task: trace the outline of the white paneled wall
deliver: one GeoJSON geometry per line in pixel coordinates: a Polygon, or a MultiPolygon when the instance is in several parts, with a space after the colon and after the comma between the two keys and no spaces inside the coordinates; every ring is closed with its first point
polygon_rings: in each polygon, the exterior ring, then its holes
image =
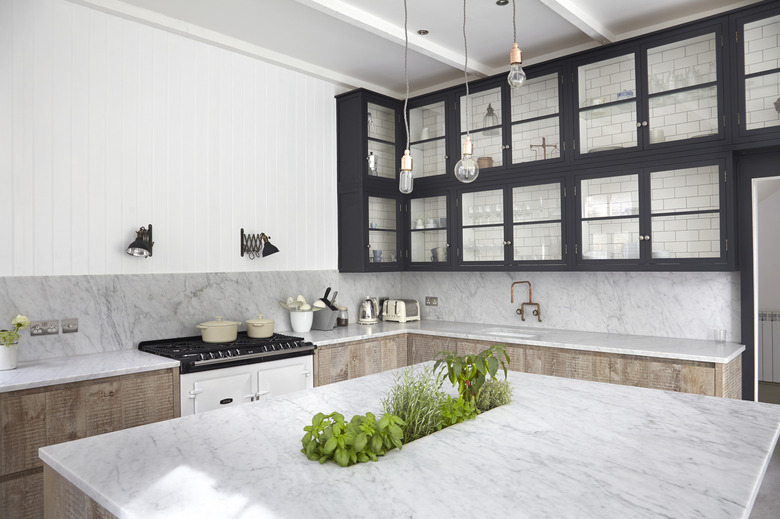
{"type": "Polygon", "coordinates": [[[0,0],[0,184],[5,195],[0,208],[0,276],[334,269],[337,263],[335,120],[335,99],[339,86],[210,45],[61,0],[0,0]],[[266,232],[282,253],[253,261],[240,257],[240,227],[251,233],[266,232]],[[154,224],[154,257],[143,261],[122,252],[135,237],[134,230],[154,224]]]}

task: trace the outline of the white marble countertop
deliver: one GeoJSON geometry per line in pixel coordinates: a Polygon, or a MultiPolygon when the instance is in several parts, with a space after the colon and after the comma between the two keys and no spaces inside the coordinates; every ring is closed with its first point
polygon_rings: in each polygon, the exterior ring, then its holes
{"type": "Polygon", "coordinates": [[[307,334],[286,333],[303,336],[321,347],[349,340],[361,340],[408,332],[467,339],[493,341],[500,343],[518,344],[662,358],[717,363],[728,363],[746,349],[744,345],[726,342],[722,343],[710,340],[686,339],[549,329],[531,326],[513,327],[475,323],[424,320],[410,323],[380,322],[374,325],[351,324],[347,327],[337,328],[331,331],[312,331],[307,334]],[[526,335],[521,337],[516,334],[526,335]]]}
{"type": "MultiPolygon", "coordinates": [[[[719,343],[714,341],[600,333],[527,327],[511,327],[474,323],[425,320],[410,323],[380,322],[374,325],[353,324],[328,331],[312,331],[308,333],[282,332],[287,335],[301,336],[321,347],[356,340],[361,340],[410,332],[449,337],[551,347],[705,362],[727,363],[741,353],[746,347],[735,343],[719,343]],[[524,334],[528,337],[504,335],[508,332],[524,334]]],[[[0,371],[0,392],[5,392],[179,366],[178,362],[154,355],[147,354],[134,349],[22,362],[16,370],[0,371]]]]}
{"type": "Polygon", "coordinates": [[[135,350],[121,350],[123,351],[106,352],[75,356],[43,359],[32,361],[20,362],[17,369],[0,371],[0,393],[66,383],[176,367],[181,364],[177,361],[135,350]]]}
{"type": "Polygon", "coordinates": [[[780,432],[780,406],[514,372],[508,374],[515,391],[512,403],[404,446],[377,461],[346,468],[309,461],[300,451],[303,428],[316,412],[340,411],[349,419],[353,413],[380,412],[382,399],[393,383],[391,371],[259,401],[39,449],[43,461],[116,516],[129,519],[216,518],[440,517],[444,509],[453,517],[506,516],[529,518],[603,517],[747,518],[780,432]]]}

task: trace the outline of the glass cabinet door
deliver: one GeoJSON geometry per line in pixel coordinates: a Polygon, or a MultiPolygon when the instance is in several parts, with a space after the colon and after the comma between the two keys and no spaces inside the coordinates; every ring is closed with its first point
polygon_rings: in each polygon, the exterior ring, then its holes
{"type": "Polygon", "coordinates": [[[366,158],[368,175],[383,178],[395,179],[397,173],[396,160],[396,110],[369,102],[367,106],[367,134],[368,154],[366,158]]]}
{"type": "Polygon", "coordinates": [[[503,189],[463,193],[461,200],[462,242],[463,248],[463,262],[503,262],[505,258],[505,248],[507,244],[504,237],[504,222],[503,189]]]}
{"type": "Polygon", "coordinates": [[[512,189],[513,253],[513,261],[535,261],[562,260],[562,239],[561,182],[547,184],[517,187],[512,189]]]}
{"type": "Polygon", "coordinates": [[[473,156],[477,161],[480,169],[503,166],[502,99],[501,87],[496,87],[491,89],[479,92],[471,92],[469,96],[469,108],[467,112],[466,96],[462,96],[460,100],[461,127],[461,144],[465,138],[468,118],[470,123],[471,139],[473,143],[473,156]]]}
{"type": "Polygon", "coordinates": [[[720,168],[717,164],[698,167],[650,172],[651,196],[651,234],[643,238],[651,239],[652,259],[681,258],[719,258],[721,254],[720,207],[720,168]]]}
{"type": "Polygon", "coordinates": [[[396,199],[375,197],[368,196],[368,213],[369,217],[368,226],[368,231],[369,242],[367,248],[368,262],[377,264],[382,263],[398,263],[397,219],[399,204],[396,199]]]}
{"type": "Polygon", "coordinates": [[[410,200],[410,223],[411,247],[410,260],[414,263],[449,263],[449,247],[447,230],[448,226],[447,215],[447,196],[438,196],[436,197],[418,198],[410,200]]]}
{"type": "Polygon", "coordinates": [[[647,51],[649,122],[648,143],[653,144],[719,134],[718,116],[717,57],[718,36],[714,31],[700,36],[652,48],[647,51]]]}
{"type": "Polygon", "coordinates": [[[639,193],[639,174],[634,174],[582,180],[580,184],[581,230],[581,256],[583,261],[604,260],[638,260],[640,256],[639,193]]]}
{"type": "Polygon", "coordinates": [[[518,89],[511,89],[512,164],[557,158],[561,158],[561,148],[559,92],[560,81],[558,72],[529,80],[518,89]]]}
{"type": "Polygon", "coordinates": [[[774,127],[780,125],[780,54],[778,50],[780,46],[780,14],[744,24],[743,39],[744,82],[745,102],[744,128],[748,131],[774,127]]]}
{"type": "Polygon", "coordinates": [[[445,101],[409,109],[410,145],[410,152],[413,158],[413,169],[415,178],[421,178],[446,174],[446,108],[445,101]]]}
{"type": "Polygon", "coordinates": [[[578,66],[578,76],[579,138],[577,149],[580,154],[585,154],[633,147],[637,147],[636,66],[634,53],[578,66]]]}

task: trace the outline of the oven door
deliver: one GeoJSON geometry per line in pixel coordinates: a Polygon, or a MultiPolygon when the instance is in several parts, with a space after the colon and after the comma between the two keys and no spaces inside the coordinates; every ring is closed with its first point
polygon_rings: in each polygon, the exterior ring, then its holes
{"type": "Polygon", "coordinates": [[[203,412],[252,401],[255,395],[252,385],[252,375],[246,365],[203,372],[181,375],[181,416],[203,412]]]}
{"type": "Polygon", "coordinates": [[[276,395],[280,395],[300,390],[313,388],[313,354],[304,356],[251,365],[255,368],[258,391],[256,395],[258,399],[276,395]]]}

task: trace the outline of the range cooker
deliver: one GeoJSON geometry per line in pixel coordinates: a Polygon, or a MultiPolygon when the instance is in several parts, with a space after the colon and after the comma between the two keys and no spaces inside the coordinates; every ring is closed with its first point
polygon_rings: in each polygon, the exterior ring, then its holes
{"type": "Polygon", "coordinates": [[[240,332],[236,340],[228,343],[205,343],[200,336],[144,341],[138,343],[139,350],[180,361],[180,395],[182,416],[211,410],[313,387],[313,357],[316,346],[299,337],[276,334],[269,338],[261,339],[248,337],[245,332],[240,332]]]}

